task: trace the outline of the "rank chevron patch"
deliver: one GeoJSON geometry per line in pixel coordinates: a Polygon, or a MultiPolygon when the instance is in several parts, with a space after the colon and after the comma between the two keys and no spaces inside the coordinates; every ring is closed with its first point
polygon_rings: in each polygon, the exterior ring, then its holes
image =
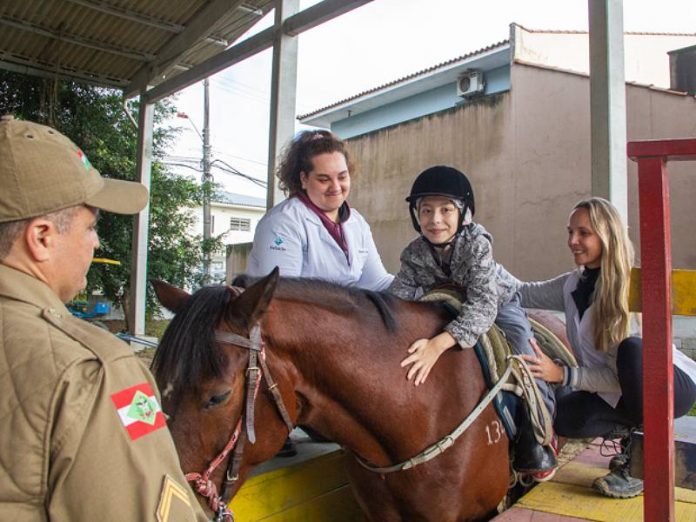
{"type": "Polygon", "coordinates": [[[119,417],[130,437],[133,441],[166,425],[166,421],[150,384],[145,382],[120,391],[111,395],[111,399],[116,407],[119,417]]]}

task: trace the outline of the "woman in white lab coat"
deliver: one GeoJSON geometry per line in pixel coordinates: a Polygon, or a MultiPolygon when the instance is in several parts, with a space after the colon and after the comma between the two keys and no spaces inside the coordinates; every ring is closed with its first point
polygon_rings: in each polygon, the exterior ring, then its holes
{"type": "Polygon", "coordinates": [[[375,246],[369,225],[357,211],[351,208],[346,200],[350,192],[352,166],[344,143],[329,131],[303,131],[297,135],[285,150],[278,172],[281,188],[289,195],[287,199],[269,210],[257,226],[246,274],[253,276],[264,276],[278,265],[281,276],[313,278],[334,282],[346,286],[355,286],[372,290],[382,290],[388,287],[394,277],[385,270],[375,246]]]}
{"type": "MultiPolygon", "coordinates": [[[[279,185],[289,198],[268,211],[257,225],[246,273],[251,276],[264,276],[277,266],[281,276],[311,278],[378,291],[387,289],[394,277],[386,271],[378,253],[368,224],[356,210],[351,208],[346,200],[350,192],[352,166],[344,143],[330,131],[301,131],[285,148],[278,171],[279,185]]],[[[289,437],[278,456],[293,456],[297,450],[289,437]]],[[[322,440],[321,436],[304,428],[316,440],[322,440]]]]}

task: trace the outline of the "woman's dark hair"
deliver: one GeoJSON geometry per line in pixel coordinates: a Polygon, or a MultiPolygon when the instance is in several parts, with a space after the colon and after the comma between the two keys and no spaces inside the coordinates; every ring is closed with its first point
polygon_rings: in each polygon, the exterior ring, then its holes
{"type": "Polygon", "coordinates": [[[310,173],[313,169],[312,160],[315,156],[326,153],[340,152],[344,156],[351,176],[354,176],[353,167],[343,141],[330,131],[322,130],[315,131],[303,131],[297,134],[286,146],[283,151],[277,173],[280,188],[290,197],[303,191],[300,176],[301,172],[310,173]]]}

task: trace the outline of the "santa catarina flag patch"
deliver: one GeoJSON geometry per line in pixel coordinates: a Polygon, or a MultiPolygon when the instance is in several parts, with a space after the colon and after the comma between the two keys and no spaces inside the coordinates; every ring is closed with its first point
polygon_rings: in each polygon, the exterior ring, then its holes
{"type": "Polygon", "coordinates": [[[136,440],[141,437],[165,426],[166,422],[162,411],[149,383],[142,383],[112,394],[111,398],[116,408],[120,419],[132,440],[136,440]]]}

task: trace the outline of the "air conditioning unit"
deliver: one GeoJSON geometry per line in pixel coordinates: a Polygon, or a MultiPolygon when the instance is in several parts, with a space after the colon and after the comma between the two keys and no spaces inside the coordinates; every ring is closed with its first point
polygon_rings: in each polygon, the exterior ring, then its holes
{"type": "Polygon", "coordinates": [[[483,73],[480,71],[468,71],[457,78],[457,95],[461,97],[468,97],[477,94],[483,93],[485,88],[485,82],[483,73]]]}

